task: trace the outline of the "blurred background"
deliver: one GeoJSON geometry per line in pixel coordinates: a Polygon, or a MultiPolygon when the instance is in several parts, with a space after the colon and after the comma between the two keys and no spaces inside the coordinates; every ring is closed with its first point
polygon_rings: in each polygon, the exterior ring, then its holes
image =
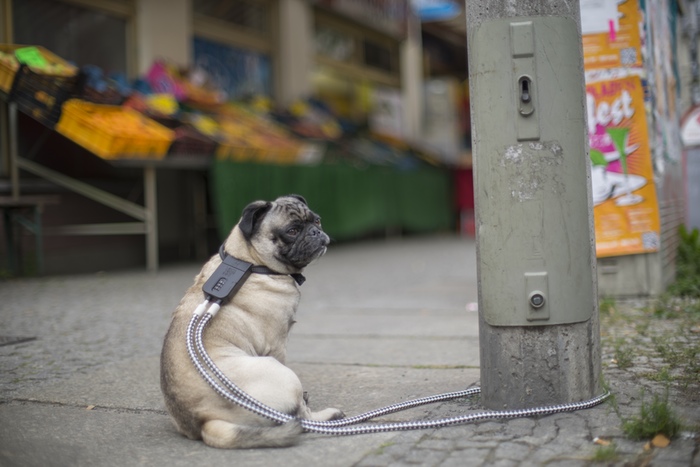
{"type": "MultiPolygon", "coordinates": [[[[323,218],[325,228],[336,242],[429,233],[475,234],[465,2],[445,0],[0,0],[0,196],[26,198],[27,203],[4,207],[0,269],[5,275],[60,274],[159,266],[172,262],[199,261],[213,254],[248,202],[298,192],[323,218]]],[[[697,183],[700,138],[692,139],[697,82],[697,4],[691,1],[629,0],[581,3],[589,124],[600,273],[607,287],[616,294],[654,294],[672,279],[679,224],[700,225],[697,183]],[[612,89],[626,89],[639,118],[614,119],[615,102],[628,99],[612,89]],[[629,135],[619,151],[606,128],[626,126],[629,135]]]]}

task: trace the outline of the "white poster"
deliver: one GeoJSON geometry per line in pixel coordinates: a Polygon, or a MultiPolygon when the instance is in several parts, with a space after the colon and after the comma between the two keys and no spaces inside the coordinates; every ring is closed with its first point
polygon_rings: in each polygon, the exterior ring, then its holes
{"type": "Polygon", "coordinates": [[[617,0],[580,0],[581,21],[582,35],[604,33],[608,32],[614,35],[619,28],[618,19],[618,15],[617,0]]]}

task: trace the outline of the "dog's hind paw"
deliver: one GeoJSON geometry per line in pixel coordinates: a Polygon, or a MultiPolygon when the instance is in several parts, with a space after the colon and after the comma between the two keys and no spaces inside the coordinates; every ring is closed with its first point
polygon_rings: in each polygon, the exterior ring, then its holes
{"type": "Polygon", "coordinates": [[[328,408],[323,410],[311,413],[309,419],[317,421],[327,421],[341,419],[345,417],[344,412],[338,409],[334,408],[328,408]]]}

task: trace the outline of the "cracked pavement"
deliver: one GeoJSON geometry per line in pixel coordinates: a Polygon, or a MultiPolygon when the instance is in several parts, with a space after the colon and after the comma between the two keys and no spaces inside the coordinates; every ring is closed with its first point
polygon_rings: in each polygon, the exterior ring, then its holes
{"type": "MultiPolygon", "coordinates": [[[[0,347],[0,466],[102,465],[185,465],[223,462],[267,466],[282,460],[289,466],[328,465],[346,466],[451,465],[521,465],[588,466],[603,447],[593,442],[596,437],[615,444],[614,453],[600,465],[639,465],[680,466],[698,465],[699,388],[683,379],[683,368],[696,368],[682,362],[673,366],[654,353],[662,337],[677,338],[684,323],[673,319],[648,320],[641,302],[620,303],[615,313],[602,316],[603,376],[617,400],[619,415],[609,403],[591,409],[542,417],[480,422],[437,429],[340,437],[305,434],[297,447],[223,452],[183,438],[173,430],[164,409],[158,381],[158,355],[171,313],[201,265],[197,264],[166,266],[157,273],[122,271],[86,275],[17,279],[0,282],[0,329],[3,335],[37,338],[0,347]],[[671,402],[686,426],[668,448],[643,449],[647,441],[632,441],[623,436],[621,417],[631,417],[640,410],[642,387],[648,395],[662,393],[668,387],[671,402]],[[631,357],[630,365],[622,369],[615,358],[625,352],[631,357]]],[[[479,385],[476,257],[474,240],[450,235],[372,241],[332,246],[327,255],[307,270],[296,324],[289,339],[288,365],[300,376],[313,408],[337,407],[352,415],[400,401],[479,385]]],[[[478,397],[424,406],[382,417],[382,421],[453,417],[480,409],[478,397]]],[[[678,339],[671,348],[680,349],[694,343],[678,339]]]]}

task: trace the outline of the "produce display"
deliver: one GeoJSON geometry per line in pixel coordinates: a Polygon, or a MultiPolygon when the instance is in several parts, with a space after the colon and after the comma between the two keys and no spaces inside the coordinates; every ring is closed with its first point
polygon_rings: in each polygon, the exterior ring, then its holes
{"type": "Polygon", "coordinates": [[[261,116],[237,104],[229,104],[220,110],[218,117],[220,144],[216,152],[218,159],[229,158],[236,160],[253,160],[280,163],[289,163],[296,162],[303,145],[302,141],[292,135],[284,128],[275,121],[261,116]]]}
{"type": "Polygon", "coordinates": [[[156,61],[144,76],[129,82],[122,73],[107,74],[94,65],[83,65],[80,70],[42,47],[0,44],[0,90],[10,93],[9,99],[17,102],[20,110],[61,133],[102,158],[161,158],[171,154],[184,154],[240,161],[253,161],[279,164],[314,163],[323,160],[347,160],[354,164],[390,165],[405,169],[424,163],[435,164],[428,154],[402,143],[383,141],[347,122],[340,120],[324,102],[314,99],[300,99],[285,109],[275,109],[268,97],[254,96],[246,102],[228,102],[226,94],[215,88],[203,70],[183,68],[163,60],[156,61]]]}
{"type": "Polygon", "coordinates": [[[201,133],[213,139],[218,138],[221,131],[221,128],[219,124],[214,118],[204,115],[199,114],[195,114],[190,117],[189,122],[201,133]]]}
{"type": "Polygon", "coordinates": [[[225,93],[211,86],[207,78],[206,73],[199,69],[183,69],[165,61],[156,61],[146,75],[146,80],[153,92],[172,95],[177,101],[200,107],[207,110],[214,110],[226,101],[225,93]]]}
{"type": "Polygon", "coordinates": [[[311,139],[333,141],[342,138],[343,134],[343,129],[341,124],[327,107],[317,100],[311,99],[303,100],[299,99],[293,103],[289,108],[276,112],[276,117],[287,125],[296,134],[302,137],[311,139]]]}
{"type": "Polygon", "coordinates": [[[10,90],[14,77],[21,64],[28,65],[33,72],[48,75],[68,77],[75,76],[77,72],[77,68],[49,51],[41,47],[17,45],[0,44],[0,90],[7,92],[10,90]]]}

